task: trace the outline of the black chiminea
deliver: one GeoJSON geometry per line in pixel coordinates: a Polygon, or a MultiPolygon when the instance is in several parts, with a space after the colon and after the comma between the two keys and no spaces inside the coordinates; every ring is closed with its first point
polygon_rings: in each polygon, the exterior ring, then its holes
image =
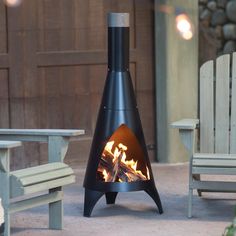
{"type": "Polygon", "coordinates": [[[99,112],[88,163],[84,183],[85,191],[84,216],[90,217],[95,204],[105,193],[107,204],[114,204],[118,192],[123,192],[144,190],[152,197],[161,213],[163,212],[161,202],[155,185],[144,137],[129,70],[129,13],[109,13],[108,18],[108,73],[99,112]]]}

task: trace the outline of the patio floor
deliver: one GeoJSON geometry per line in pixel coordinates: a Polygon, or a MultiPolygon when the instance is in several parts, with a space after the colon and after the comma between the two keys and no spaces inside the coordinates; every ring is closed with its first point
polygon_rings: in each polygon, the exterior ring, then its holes
{"type": "Polygon", "coordinates": [[[105,205],[105,197],[101,198],[95,207],[91,218],[87,218],[83,217],[83,202],[84,190],[82,185],[85,168],[83,167],[79,168],[74,166],[77,176],[77,183],[65,188],[65,204],[64,231],[47,230],[47,207],[45,206],[17,213],[12,216],[12,235],[21,236],[29,235],[34,236],[41,235],[54,236],[113,235],[117,236],[136,235],[143,235],[168,236],[172,235],[179,236],[213,236],[222,235],[224,229],[233,219],[234,206],[236,201],[236,194],[204,193],[202,198],[197,197],[195,192],[193,211],[194,216],[191,220],[186,217],[187,207],[188,164],[165,165],[167,164],[152,164],[157,187],[162,200],[164,210],[164,214],[160,215],[158,214],[154,203],[146,193],[142,192],[122,193],[118,194],[116,205],[105,205]]]}

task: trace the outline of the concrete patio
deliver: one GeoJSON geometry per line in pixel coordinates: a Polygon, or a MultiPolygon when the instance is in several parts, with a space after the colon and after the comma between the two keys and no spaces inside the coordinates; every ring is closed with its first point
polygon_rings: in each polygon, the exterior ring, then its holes
{"type": "Polygon", "coordinates": [[[77,183],[65,188],[65,207],[64,230],[60,231],[48,230],[47,227],[48,220],[47,207],[45,206],[18,213],[12,216],[12,235],[20,236],[24,236],[28,235],[33,236],[53,236],[114,235],[120,236],[133,235],[143,235],[168,236],[172,235],[179,236],[193,236],[197,235],[206,236],[213,236],[222,235],[225,227],[230,224],[233,218],[236,194],[204,193],[202,198],[198,198],[195,194],[193,210],[194,217],[191,219],[186,218],[187,205],[188,164],[182,164],[169,165],[159,164],[152,164],[157,187],[161,197],[164,210],[164,214],[160,215],[157,213],[155,205],[148,195],[143,192],[121,193],[118,195],[116,205],[106,206],[104,196],[96,205],[91,218],[87,218],[83,217],[83,202],[84,190],[82,186],[85,166],[78,168],[78,165],[74,165],[77,177],[77,183]]]}

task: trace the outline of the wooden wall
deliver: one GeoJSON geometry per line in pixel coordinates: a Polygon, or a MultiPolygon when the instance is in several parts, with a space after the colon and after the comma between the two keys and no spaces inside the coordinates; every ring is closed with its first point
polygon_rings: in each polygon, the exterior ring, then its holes
{"type": "MultiPolygon", "coordinates": [[[[0,127],[25,128],[81,128],[86,130],[86,137],[71,144],[69,150],[69,155],[72,160],[84,163],[88,155],[106,75],[107,48],[106,16],[108,12],[129,12],[131,21],[131,38],[130,42],[131,48],[131,74],[135,88],[146,140],[148,145],[155,143],[154,111],[153,38],[153,1],[148,0],[37,0],[23,0],[22,4],[15,8],[6,8],[0,0],[0,127]]],[[[36,162],[44,162],[47,147],[28,144],[15,154],[11,165],[15,168],[32,165],[36,162]]],[[[152,160],[154,155],[153,150],[149,152],[152,160]]]]}

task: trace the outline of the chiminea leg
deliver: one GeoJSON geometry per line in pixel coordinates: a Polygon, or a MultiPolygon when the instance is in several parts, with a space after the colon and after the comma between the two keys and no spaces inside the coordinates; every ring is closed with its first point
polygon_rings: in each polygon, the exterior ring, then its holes
{"type": "Polygon", "coordinates": [[[86,217],[90,217],[93,209],[98,200],[104,195],[104,192],[100,192],[88,189],[85,189],[84,207],[84,216],[86,217]]]}
{"type": "Polygon", "coordinates": [[[150,188],[145,189],[145,192],[149,194],[149,196],[153,199],[157,206],[160,214],[164,213],[163,212],[163,210],[160,198],[157,190],[155,186],[150,188]]]}
{"type": "Polygon", "coordinates": [[[105,192],[106,200],[107,204],[115,204],[116,197],[118,193],[119,192],[107,192],[106,194],[105,192]]]}

